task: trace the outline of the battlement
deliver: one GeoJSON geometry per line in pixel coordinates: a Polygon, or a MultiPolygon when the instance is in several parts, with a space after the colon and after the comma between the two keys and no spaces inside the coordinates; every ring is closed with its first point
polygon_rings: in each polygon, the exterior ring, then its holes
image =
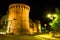
{"type": "Polygon", "coordinates": [[[19,8],[20,9],[21,8],[30,10],[30,6],[29,6],[25,4],[21,4],[17,3],[15,4],[11,4],[9,7],[9,9],[14,8],[18,9],[19,8]]]}

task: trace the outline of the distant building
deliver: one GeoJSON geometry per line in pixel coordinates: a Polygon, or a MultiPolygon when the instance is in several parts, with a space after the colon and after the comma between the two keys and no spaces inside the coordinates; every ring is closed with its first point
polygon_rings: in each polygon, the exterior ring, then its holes
{"type": "Polygon", "coordinates": [[[37,26],[37,32],[39,33],[43,32],[41,30],[41,24],[39,20],[36,20],[35,22],[37,26]]]}
{"type": "Polygon", "coordinates": [[[4,15],[6,16],[1,17],[0,22],[0,23],[1,26],[3,26],[1,27],[6,29],[8,24],[8,14],[4,15]]]}

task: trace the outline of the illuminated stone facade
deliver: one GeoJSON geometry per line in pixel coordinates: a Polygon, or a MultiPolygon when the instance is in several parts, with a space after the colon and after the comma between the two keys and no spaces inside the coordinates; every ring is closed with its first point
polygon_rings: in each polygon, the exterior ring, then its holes
{"type": "Polygon", "coordinates": [[[31,30],[29,26],[29,17],[30,7],[28,5],[22,4],[12,4],[9,6],[9,10],[8,21],[7,33],[9,33],[19,34],[24,33],[31,33],[31,30]]]}

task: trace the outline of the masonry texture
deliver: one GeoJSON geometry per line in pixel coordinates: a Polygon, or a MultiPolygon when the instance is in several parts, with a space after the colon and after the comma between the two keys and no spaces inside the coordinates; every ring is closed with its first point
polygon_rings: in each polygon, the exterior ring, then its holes
{"type": "Polygon", "coordinates": [[[19,34],[24,33],[31,33],[33,31],[30,30],[29,23],[29,17],[30,7],[28,5],[22,4],[11,4],[9,7],[9,13],[8,20],[8,24],[7,33],[9,33],[19,34]]]}

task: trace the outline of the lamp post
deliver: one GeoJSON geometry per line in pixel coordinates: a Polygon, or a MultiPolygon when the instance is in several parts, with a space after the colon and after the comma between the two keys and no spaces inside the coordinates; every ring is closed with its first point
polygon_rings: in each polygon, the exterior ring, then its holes
{"type": "Polygon", "coordinates": [[[44,24],[45,32],[46,34],[46,30],[47,24],[44,24]]]}

